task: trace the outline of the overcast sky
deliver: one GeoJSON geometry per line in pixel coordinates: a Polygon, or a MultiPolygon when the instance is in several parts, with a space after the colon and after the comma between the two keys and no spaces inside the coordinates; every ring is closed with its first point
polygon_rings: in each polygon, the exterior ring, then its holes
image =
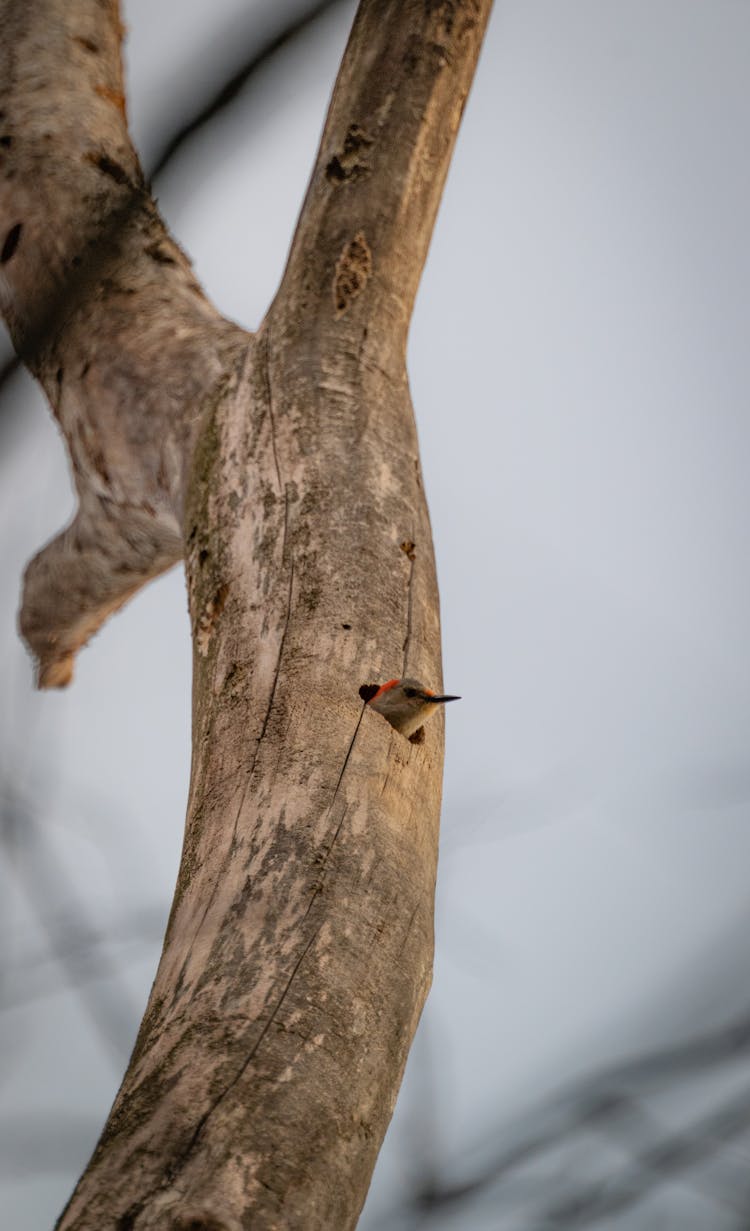
{"type": "MultiPolygon", "coordinates": [[[[498,0],[456,150],[412,326],[409,367],[441,580],[445,689],[464,698],[449,710],[435,983],[361,1228],[396,1228],[394,1210],[420,1163],[457,1178],[553,1092],[596,1068],[732,1019],[749,1002],[747,945],[750,794],[750,583],[748,579],[750,287],[750,5],[744,0],[498,0]]],[[[95,1139],[118,1083],[153,977],[179,856],[189,769],[190,649],[184,585],[179,569],[142,593],[80,657],[75,684],[66,694],[37,696],[13,625],[23,563],[72,514],[62,443],[30,381],[13,386],[22,408],[0,435],[0,663],[0,768],[43,832],[0,870],[0,918],[7,963],[0,991],[0,1129],[8,1138],[0,1204],[13,1231],[50,1227],[95,1139]],[[74,956],[96,932],[111,938],[95,959],[74,956]],[[51,897],[63,868],[70,884],[51,897]]],[[[342,3],[260,73],[231,110],[195,138],[156,186],[162,209],[219,308],[251,329],[259,323],[279,280],[353,8],[342,3]]],[[[241,60],[271,2],[127,2],[130,115],[146,164],[183,110],[241,60]]],[[[731,1231],[737,1213],[675,1183],[608,1225],[629,1230],[731,1231]]],[[[428,1224],[440,1231],[537,1231],[495,1195],[467,1213],[451,1209],[428,1224]]]]}

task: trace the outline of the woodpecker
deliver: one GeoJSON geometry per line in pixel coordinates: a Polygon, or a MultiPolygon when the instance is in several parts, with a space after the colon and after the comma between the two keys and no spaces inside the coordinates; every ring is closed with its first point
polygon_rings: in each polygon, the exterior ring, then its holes
{"type": "Polygon", "coordinates": [[[399,732],[406,737],[413,738],[421,726],[437,709],[439,705],[461,698],[456,696],[446,695],[437,695],[418,681],[410,678],[391,680],[379,687],[369,698],[367,704],[379,713],[399,732]]]}

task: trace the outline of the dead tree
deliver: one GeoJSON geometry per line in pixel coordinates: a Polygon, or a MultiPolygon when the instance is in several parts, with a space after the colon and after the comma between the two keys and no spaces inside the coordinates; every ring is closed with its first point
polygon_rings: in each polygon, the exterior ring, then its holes
{"type": "Polygon", "coordinates": [[[0,0],[0,298],[17,350],[43,387],[68,445],[79,501],[76,519],[27,567],[20,622],[44,688],[69,683],[75,654],[105,619],[144,583],[185,556],[194,649],[192,774],[182,861],[158,973],[130,1064],[97,1148],[57,1226],[66,1230],[349,1228],[356,1224],[430,980],[443,729],[436,719],[423,745],[412,745],[361,704],[360,685],[408,672],[440,687],[438,592],[405,365],[407,327],[447,168],[490,8],[490,0],[362,0],[339,73],[318,157],[279,291],[256,335],[232,325],[209,303],[155,208],[128,135],[120,54],[122,30],[117,0],[0,0]]]}

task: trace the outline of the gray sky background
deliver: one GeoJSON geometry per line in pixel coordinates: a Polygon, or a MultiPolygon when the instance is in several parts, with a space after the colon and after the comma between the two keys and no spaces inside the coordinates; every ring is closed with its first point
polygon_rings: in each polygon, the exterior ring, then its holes
{"type": "MultiPolygon", "coordinates": [[[[750,4],[742,0],[498,0],[456,151],[413,321],[409,364],[441,579],[445,688],[464,697],[449,710],[435,983],[363,1221],[363,1231],[397,1227],[394,1211],[420,1165],[457,1178],[547,1096],[597,1067],[732,1019],[749,1003],[747,942],[750,821],[749,491],[750,177],[750,4]]],[[[112,1098],[153,977],[179,856],[188,779],[190,659],[184,583],[178,570],[139,596],[82,655],[71,691],[38,697],[14,625],[20,575],[27,558],[68,519],[73,507],[61,442],[33,385],[18,378],[23,407],[0,437],[0,531],[5,565],[0,580],[0,769],[45,830],[41,856],[25,844],[0,867],[0,920],[7,963],[0,991],[0,1116],[4,1225],[22,1231],[49,1227],[87,1156],[112,1098]],[[65,902],[41,897],[62,868],[86,909],[72,940],[103,931],[97,979],[81,964],[85,995],[71,991],[54,953],[72,934],[65,902]],[[113,960],[123,964],[114,1036],[96,1003],[113,960]]],[[[343,4],[261,72],[231,111],[197,137],[156,187],[162,209],[217,305],[249,328],[258,324],[278,283],[353,9],[343,4]]],[[[258,3],[126,2],[131,118],[145,162],[189,102],[240,61],[258,3]]],[[[607,1226],[632,1230],[729,1231],[734,1213],[675,1183],[607,1226]]],[[[533,1231],[492,1197],[468,1214],[448,1210],[429,1227],[533,1231]]],[[[664,1113],[678,1124],[686,1109],[676,1099],[664,1113]]],[[[689,1096],[709,1107],[718,1087],[689,1096]]]]}

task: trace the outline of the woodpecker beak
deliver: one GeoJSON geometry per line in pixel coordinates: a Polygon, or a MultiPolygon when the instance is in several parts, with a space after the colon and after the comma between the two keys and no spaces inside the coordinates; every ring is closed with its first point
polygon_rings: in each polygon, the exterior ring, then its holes
{"type": "Polygon", "coordinates": [[[461,696],[446,695],[442,696],[427,696],[425,699],[432,703],[445,703],[460,699],[461,699],[461,696]]]}

